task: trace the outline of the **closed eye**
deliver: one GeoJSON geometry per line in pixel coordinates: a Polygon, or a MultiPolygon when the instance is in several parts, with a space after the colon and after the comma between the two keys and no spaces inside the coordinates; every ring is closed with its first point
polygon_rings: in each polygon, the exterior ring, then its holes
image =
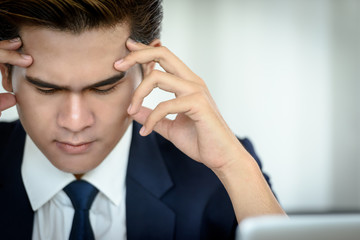
{"type": "MultiPolygon", "coordinates": [[[[127,72],[121,72],[121,73],[91,85],[83,88],[82,90],[83,92],[86,90],[94,92],[100,94],[108,94],[114,90],[115,90],[116,86],[121,83],[125,76],[127,72]]],[[[56,85],[40,79],[28,76],[25,76],[26,81],[35,87],[39,93],[47,95],[53,94],[62,91],[70,91],[70,87],[68,86],[62,86],[56,85]]]]}
{"type": "Polygon", "coordinates": [[[37,88],[35,89],[42,94],[48,95],[53,94],[61,90],[59,89],[51,88],[47,89],[37,88]]]}
{"type": "Polygon", "coordinates": [[[113,86],[109,88],[110,87],[103,89],[105,88],[95,88],[89,89],[92,91],[98,94],[104,94],[102,95],[108,94],[114,91],[116,88],[118,84],[117,84],[113,86]]]}
{"type": "MultiPolygon", "coordinates": [[[[112,92],[116,89],[117,85],[115,85],[109,88],[104,89],[96,88],[88,89],[91,91],[97,94],[101,94],[103,95],[108,94],[112,92]]],[[[60,89],[48,89],[36,88],[36,90],[40,93],[45,95],[49,95],[54,94],[62,90],[60,89]]]]}

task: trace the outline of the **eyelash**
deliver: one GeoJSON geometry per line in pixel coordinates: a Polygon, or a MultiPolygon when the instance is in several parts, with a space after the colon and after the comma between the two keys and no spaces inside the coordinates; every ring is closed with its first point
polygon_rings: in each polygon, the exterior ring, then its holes
{"type": "Polygon", "coordinates": [[[110,93],[114,91],[116,88],[118,84],[115,85],[111,87],[103,90],[102,90],[94,88],[90,90],[96,93],[101,95],[105,95],[110,93]]]}
{"type": "Polygon", "coordinates": [[[36,88],[41,94],[48,95],[55,93],[55,92],[60,90],[57,89],[45,89],[47,90],[44,89],[36,88]]]}
{"type": "MultiPolygon", "coordinates": [[[[89,90],[97,94],[104,95],[109,94],[115,90],[117,86],[117,84],[107,89],[102,90],[94,88],[92,89],[89,90]]],[[[58,89],[46,89],[36,88],[40,93],[46,95],[50,95],[62,90],[58,89]]]]}

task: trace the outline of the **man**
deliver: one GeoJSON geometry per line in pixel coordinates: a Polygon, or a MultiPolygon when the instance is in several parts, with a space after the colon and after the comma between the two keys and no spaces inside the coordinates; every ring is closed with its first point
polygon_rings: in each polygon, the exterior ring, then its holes
{"type": "Polygon", "coordinates": [[[237,220],[241,221],[245,217],[264,214],[283,214],[255,160],[248,152],[256,156],[249,140],[238,141],[228,127],[218,111],[203,81],[166,48],[162,46],[159,37],[161,18],[161,1],[152,0],[134,1],[107,0],[59,1],[0,0],[0,60],[3,86],[9,93],[0,94],[0,112],[16,104],[21,122],[3,123],[0,127],[0,197],[2,236],[6,239],[72,239],[74,232],[88,231],[96,239],[222,239],[233,238],[237,220]],[[99,192],[93,195],[95,199],[90,203],[91,209],[79,213],[68,186],[84,182],[93,184],[99,192]],[[141,106],[144,98],[156,87],[174,93],[176,98],[159,104],[153,111],[141,106]],[[76,225],[80,213],[84,220],[82,228],[76,225]],[[178,114],[175,120],[166,119],[166,114],[178,114]],[[156,62],[163,68],[165,72],[154,70],[156,62]],[[91,226],[86,225],[90,218],[91,226]]]}

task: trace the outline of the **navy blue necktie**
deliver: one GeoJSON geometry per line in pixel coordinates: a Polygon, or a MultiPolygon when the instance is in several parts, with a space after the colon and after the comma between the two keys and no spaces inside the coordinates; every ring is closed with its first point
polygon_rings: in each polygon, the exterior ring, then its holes
{"type": "Polygon", "coordinates": [[[70,235],[69,240],[94,240],[94,235],[90,224],[89,215],[89,209],[90,209],[94,199],[99,191],[94,186],[87,182],[82,180],[76,180],[71,183],[64,188],[65,193],[69,196],[75,211],[70,235]]]}

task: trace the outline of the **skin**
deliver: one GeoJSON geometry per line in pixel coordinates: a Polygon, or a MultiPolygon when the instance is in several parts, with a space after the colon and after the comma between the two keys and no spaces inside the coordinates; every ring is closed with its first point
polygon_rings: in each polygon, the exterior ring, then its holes
{"type": "Polygon", "coordinates": [[[26,131],[38,147],[57,169],[76,174],[83,174],[98,166],[113,148],[122,136],[132,120],[127,111],[133,91],[141,80],[141,71],[139,66],[135,66],[127,70],[125,76],[120,80],[114,83],[105,86],[95,87],[99,82],[121,74],[113,68],[114,61],[128,53],[125,42],[129,35],[128,25],[118,25],[113,29],[88,31],[79,35],[41,28],[25,27],[21,28],[20,35],[23,43],[22,52],[32,56],[33,62],[28,68],[13,66],[11,81],[4,81],[4,88],[15,93],[19,117],[26,131]]]}
{"type": "MultiPolygon", "coordinates": [[[[269,214],[284,214],[263,177],[255,161],[242,146],[229,128],[220,114],[203,80],[195,74],[167,48],[160,45],[160,41],[156,40],[148,46],[128,39],[129,33],[127,25],[118,25],[114,31],[107,29],[87,31],[79,35],[38,28],[23,28],[21,32],[24,45],[23,53],[30,55],[28,60],[15,51],[22,43],[5,41],[0,43],[0,62],[16,65],[13,72],[12,81],[8,81],[9,75],[3,65],[2,69],[4,89],[15,92],[19,116],[26,130],[40,149],[57,168],[76,174],[82,174],[96,167],[112,149],[122,136],[132,118],[144,125],[139,134],[145,136],[155,130],[196,161],[203,163],[217,175],[224,185],[232,201],[238,221],[250,216],[269,214]],[[126,76],[117,89],[106,95],[99,95],[85,87],[122,72],[127,72],[126,76]],[[176,98],[162,103],[152,110],[142,106],[143,99],[156,87],[175,94],[176,98]],[[57,146],[57,141],[93,141],[89,150],[81,154],[67,154],[57,146]],[[55,85],[66,86],[65,90],[46,95],[40,92],[26,80],[25,75],[42,79],[55,85]],[[175,120],[166,119],[166,114],[178,114],[175,120]],[[163,71],[153,70],[156,62],[165,70],[163,71]],[[144,76],[141,82],[140,64],[143,69],[144,76]]],[[[15,104],[15,98],[8,93],[0,95],[0,111],[15,104]]]]}

